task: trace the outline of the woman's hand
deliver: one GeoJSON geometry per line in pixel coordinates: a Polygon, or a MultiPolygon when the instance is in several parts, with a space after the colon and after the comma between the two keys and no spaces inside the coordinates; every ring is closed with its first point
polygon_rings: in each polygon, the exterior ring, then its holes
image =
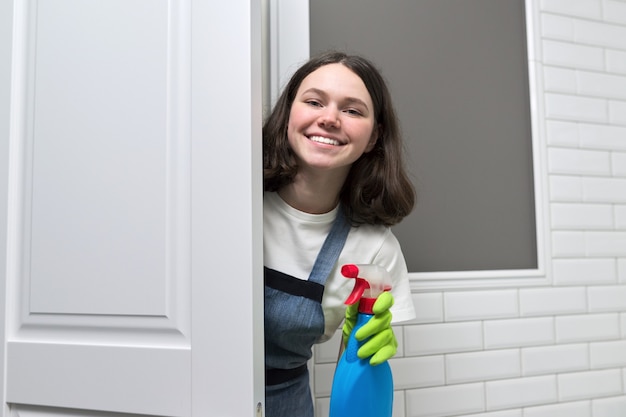
{"type": "MultiPolygon", "coordinates": [[[[394,356],[397,351],[397,341],[391,325],[392,315],[389,310],[395,300],[390,292],[383,292],[374,303],[373,310],[374,316],[356,332],[355,337],[359,342],[369,338],[357,352],[357,356],[361,359],[365,359],[371,356],[370,360],[370,364],[374,366],[382,363],[394,356]]],[[[344,347],[354,326],[358,313],[358,303],[347,307],[346,312],[346,318],[342,330],[344,347]]]]}

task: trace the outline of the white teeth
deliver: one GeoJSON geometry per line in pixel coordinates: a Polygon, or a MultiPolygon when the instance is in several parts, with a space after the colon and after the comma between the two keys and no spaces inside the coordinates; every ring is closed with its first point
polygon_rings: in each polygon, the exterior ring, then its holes
{"type": "Polygon", "coordinates": [[[319,136],[313,136],[309,138],[309,139],[315,142],[333,145],[335,146],[339,146],[340,142],[336,140],[319,136]]]}

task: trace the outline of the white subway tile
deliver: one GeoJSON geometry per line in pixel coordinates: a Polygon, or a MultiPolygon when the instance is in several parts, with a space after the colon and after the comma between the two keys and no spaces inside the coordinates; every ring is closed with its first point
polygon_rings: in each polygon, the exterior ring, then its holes
{"type": "Polygon", "coordinates": [[[622,51],[611,50],[607,50],[606,53],[607,70],[610,72],[617,73],[626,74],[626,52],[622,51]]]}
{"type": "Polygon", "coordinates": [[[446,355],[446,381],[447,385],[454,384],[509,378],[518,377],[521,375],[520,353],[518,349],[510,349],[508,350],[494,350],[478,352],[446,355]]]}
{"type": "Polygon", "coordinates": [[[617,229],[626,229],[626,205],[616,205],[615,207],[614,205],[615,221],[615,225],[617,229]]]}
{"type": "Polygon", "coordinates": [[[594,313],[601,312],[626,311],[626,286],[592,286],[587,289],[588,294],[589,312],[594,313]]]}
{"type": "Polygon", "coordinates": [[[587,315],[581,315],[556,317],[556,327],[557,343],[570,343],[594,341],[617,339],[620,337],[620,326],[618,314],[589,314],[587,315]]]}
{"type": "Polygon", "coordinates": [[[485,396],[483,383],[478,383],[474,384],[466,384],[432,388],[426,388],[406,391],[405,396],[408,416],[413,417],[427,417],[460,415],[480,412],[485,411],[485,396]]]}
{"type": "Polygon", "coordinates": [[[594,122],[606,122],[608,118],[607,112],[608,112],[606,99],[582,97],[572,95],[568,95],[549,93],[545,93],[546,109],[546,114],[548,118],[585,121],[594,122]]]}
{"type": "Polygon", "coordinates": [[[573,122],[569,122],[549,120],[546,123],[547,140],[549,145],[571,147],[578,147],[580,143],[578,129],[578,124],[573,122]]]}
{"type": "Polygon", "coordinates": [[[579,127],[579,137],[581,147],[597,149],[620,150],[626,150],[626,127],[606,125],[580,124],[579,127]]]}
{"type": "Polygon", "coordinates": [[[582,180],[580,177],[570,176],[550,175],[550,197],[552,201],[570,202],[579,202],[583,201],[583,189],[582,180]]]}
{"type": "Polygon", "coordinates": [[[602,370],[600,371],[592,371],[576,373],[571,373],[558,375],[559,397],[559,401],[569,401],[618,395],[622,393],[621,370],[602,370]]]}
{"type": "MultiPolygon", "coordinates": [[[[600,71],[604,70],[605,62],[604,49],[596,46],[588,46],[565,42],[549,40],[545,40],[542,44],[544,63],[550,65],[561,66],[578,69],[586,69],[600,71]]],[[[572,75],[565,74],[568,78],[572,75]]]]}
{"type": "Polygon", "coordinates": [[[611,171],[610,158],[610,153],[605,151],[585,150],[562,148],[549,148],[548,153],[549,173],[558,174],[595,175],[610,175],[611,171]]]}
{"type": "Polygon", "coordinates": [[[613,152],[611,157],[612,157],[611,161],[612,167],[612,174],[615,176],[622,176],[622,177],[626,176],[626,152],[613,152]]]}
{"type": "Polygon", "coordinates": [[[316,397],[315,400],[315,417],[328,417],[330,412],[330,398],[328,397],[316,397]]]}
{"type": "Polygon", "coordinates": [[[484,321],[485,343],[485,349],[491,349],[518,347],[549,344],[554,343],[554,323],[552,318],[531,318],[504,320],[484,321]]]}
{"type": "Polygon", "coordinates": [[[578,401],[576,402],[560,403],[558,404],[534,407],[526,408],[524,410],[524,417],[592,417],[591,413],[590,402],[588,401],[578,401]]]}
{"type": "Polygon", "coordinates": [[[552,374],[557,373],[579,371],[589,369],[589,356],[587,344],[567,344],[561,345],[527,348],[522,349],[522,372],[524,376],[533,375],[552,374]]]}
{"type": "Polygon", "coordinates": [[[606,368],[626,367],[626,341],[622,340],[617,341],[590,343],[590,352],[591,366],[593,369],[606,368]]]}
{"type": "Polygon", "coordinates": [[[475,320],[480,319],[518,317],[519,313],[517,295],[517,290],[497,290],[493,291],[459,292],[449,292],[444,294],[445,317],[447,321],[475,320]]]}
{"type": "Polygon", "coordinates": [[[598,19],[602,16],[601,10],[602,12],[600,1],[596,0],[541,0],[541,10],[546,11],[560,13],[575,16],[577,16],[598,19]]]}
{"type": "Polygon", "coordinates": [[[575,23],[573,18],[546,13],[542,13],[541,18],[541,23],[542,37],[547,38],[573,41],[575,38],[575,23]]]}
{"type": "Polygon", "coordinates": [[[552,247],[552,256],[557,258],[560,257],[581,257],[585,255],[585,239],[584,232],[557,231],[552,233],[552,237],[551,241],[552,247]]]}
{"type": "Polygon", "coordinates": [[[553,273],[554,283],[558,285],[609,284],[617,281],[615,262],[611,259],[555,259],[553,262],[553,273]]]}
{"type": "Polygon", "coordinates": [[[519,407],[525,407],[529,406],[556,402],[557,398],[557,389],[555,376],[540,376],[536,377],[531,377],[489,382],[486,383],[486,401],[488,410],[492,410],[519,407]]]}
{"type": "Polygon", "coordinates": [[[520,303],[522,316],[541,316],[583,313],[587,311],[586,291],[584,287],[552,287],[548,288],[520,289],[520,303]]]}
{"type": "MultiPolygon", "coordinates": [[[[626,2],[623,0],[603,0],[603,5],[604,19],[609,22],[613,22],[626,24],[626,2]]],[[[622,415],[626,416],[626,412],[622,415]]]]}
{"type": "Polygon", "coordinates": [[[622,417],[626,416],[626,396],[622,396],[609,398],[596,399],[592,401],[592,407],[593,417],[622,417]]]}
{"type": "Polygon", "coordinates": [[[577,230],[600,229],[612,229],[614,225],[613,214],[613,209],[611,205],[591,204],[553,203],[551,206],[551,216],[553,229],[560,230],[577,230]]]}
{"type": "Polygon", "coordinates": [[[617,263],[618,265],[618,281],[621,283],[626,283],[626,259],[622,258],[623,259],[618,259],[617,263]]]}
{"type": "Polygon", "coordinates": [[[622,178],[583,178],[582,181],[583,197],[584,201],[593,202],[622,203],[626,203],[626,179],[622,178]]]}
{"type": "MultiPolygon", "coordinates": [[[[406,408],[405,403],[405,395],[404,391],[394,391],[394,399],[393,406],[392,417],[407,417],[405,412],[406,408]]],[[[326,414],[322,417],[326,417],[330,414],[326,414]]]]}
{"type": "Polygon", "coordinates": [[[521,409],[518,409],[514,410],[506,410],[491,412],[476,414],[466,415],[462,417],[523,417],[522,411],[521,409]]]}
{"type": "Polygon", "coordinates": [[[404,330],[405,340],[405,356],[415,356],[467,351],[481,350],[483,346],[483,337],[482,326],[480,322],[468,322],[466,323],[455,323],[433,324],[417,325],[405,326],[404,330]]]}
{"type": "MultiPolygon", "coordinates": [[[[620,313],[620,328],[621,336],[622,338],[626,338],[626,313],[620,313]]],[[[626,372],[625,374],[625,380],[626,378],[626,372]]],[[[626,387],[626,382],[625,385],[626,387]]]]}
{"type": "Polygon", "coordinates": [[[577,78],[575,69],[571,69],[552,67],[544,67],[544,75],[543,80],[545,91],[560,93],[564,93],[577,94],[577,78]]]}
{"type": "Polygon", "coordinates": [[[593,72],[579,71],[577,72],[578,88],[578,92],[583,95],[596,97],[607,98],[626,99],[626,76],[622,75],[597,73],[593,72]]]}
{"type": "Polygon", "coordinates": [[[626,256],[626,232],[587,232],[586,238],[587,244],[587,253],[591,256],[626,256]]]}
{"type": "Polygon", "coordinates": [[[428,387],[445,385],[444,356],[426,356],[424,357],[400,358],[393,358],[388,361],[392,369],[395,389],[407,389],[428,387]]]}
{"type": "Polygon", "coordinates": [[[314,390],[315,396],[326,396],[330,395],[336,364],[320,364],[314,366],[314,390]]]}
{"type": "MultiPolygon", "coordinates": [[[[606,177],[602,178],[584,177],[582,180],[582,187],[583,201],[587,202],[604,203],[613,203],[626,202],[626,178],[612,178],[606,177]]],[[[609,166],[609,172],[611,169],[609,166]]]]}
{"type": "Polygon", "coordinates": [[[416,318],[408,323],[416,323],[420,324],[425,323],[432,323],[443,322],[444,318],[443,311],[443,293],[419,293],[412,295],[416,314],[416,318]]]}
{"type": "Polygon", "coordinates": [[[327,363],[335,363],[338,358],[339,349],[342,338],[342,331],[336,331],[332,338],[325,342],[314,346],[314,359],[316,364],[327,363]]]}
{"type": "Polygon", "coordinates": [[[392,328],[396,337],[398,344],[396,355],[396,357],[404,357],[404,323],[400,325],[393,325],[392,328]]]}
{"type": "Polygon", "coordinates": [[[575,20],[575,41],[583,44],[594,45],[623,50],[626,50],[626,26],[608,24],[601,22],[597,22],[582,20],[575,20]]]}
{"type": "Polygon", "coordinates": [[[626,101],[609,101],[609,119],[610,123],[618,125],[626,125],[626,101]]]}

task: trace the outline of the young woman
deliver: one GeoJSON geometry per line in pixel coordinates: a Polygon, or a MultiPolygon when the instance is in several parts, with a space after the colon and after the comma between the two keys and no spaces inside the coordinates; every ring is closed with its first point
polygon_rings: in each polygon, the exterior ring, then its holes
{"type": "Polygon", "coordinates": [[[398,242],[389,229],[412,211],[415,198],[414,190],[404,170],[401,139],[389,92],[378,70],[367,59],[338,52],[329,52],[312,59],[297,70],[285,88],[263,128],[264,154],[264,222],[266,417],[313,417],[313,409],[306,366],[313,344],[328,340],[344,321],[343,332],[347,337],[355,321],[355,307],[347,308],[344,303],[355,282],[340,276],[342,264],[377,264],[387,269],[393,278],[393,289],[379,298],[375,306],[376,315],[367,330],[359,333],[360,340],[371,336],[370,341],[359,350],[359,355],[375,365],[395,355],[397,343],[390,324],[392,314],[394,323],[414,317],[405,261],[398,242]]]}

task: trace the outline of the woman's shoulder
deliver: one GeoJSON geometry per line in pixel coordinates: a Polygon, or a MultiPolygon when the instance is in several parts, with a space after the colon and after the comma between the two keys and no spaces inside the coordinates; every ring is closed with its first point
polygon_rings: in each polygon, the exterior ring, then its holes
{"type": "Polygon", "coordinates": [[[384,240],[397,240],[394,235],[390,227],[384,225],[366,224],[362,224],[353,226],[352,231],[353,234],[362,238],[374,238],[384,240]]]}
{"type": "Polygon", "coordinates": [[[364,224],[355,227],[350,231],[349,241],[356,251],[364,251],[377,257],[382,255],[383,257],[392,256],[394,257],[401,253],[400,243],[389,227],[382,225],[376,225],[364,224]]]}

